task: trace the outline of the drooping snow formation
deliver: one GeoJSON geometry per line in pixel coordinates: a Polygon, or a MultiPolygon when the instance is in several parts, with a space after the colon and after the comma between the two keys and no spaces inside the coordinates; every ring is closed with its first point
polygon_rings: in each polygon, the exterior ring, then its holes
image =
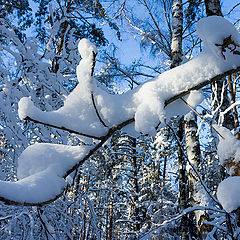
{"type": "Polygon", "coordinates": [[[25,149],[19,158],[17,174],[19,181],[13,183],[2,181],[0,181],[0,199],[2,197],[14,202],[25,203],[34,203],[45,202],[59,195],[64,189],[67,184],[63,177],[69,169],[70,169],[90,151],[91,147],[87,146],[70,146],[54,144],[40,143],[29,146],[27,149],[25,149]]]}
{"type": "Polygon", "coordinates": [[[86,39],[84,39],[79,42],[79,51],[82,55],[83,58],[77,68],[77,75],[79,83],[72,93],[68,96],[65,102],[63,107],[56,111],[48,112],[43,112],[37,108],[33,106],[33,104],[29,98],[22,98],[19,103],[19,117],[23,119],[29,116],[37,120],[45,123],[49,123],[56,126],[61,127],[65,127],[73,130],[79,132],[85,132],[89,135],[100,136],[106,133],[107,129],[100,123],[93,106],[91,93],[96,89],[95,83],[92,79],[91,74],[92,65],[93,53],[96,53],[96,49],[94,45],[86,39]]]}
{"type": "Polygon", "coordinates": [[[236,169],[235,169],[238,163],[240,163],[240,141],[236,139],[236,137],[232,134],[230,130],[224,127],[217,127],[216,125],[216,128],[219,132],[224,138],[220,138],[219,141],[217,151],[219,159],[219,160],[222,166],[226,167],[227,171],[228,171],[229,175],[234,175],[236,169]]]}
{"type": "MultiPolygon", "coordinates": [[[[97,85],[92,75],[93,65],[93,60],[96,53],[96,47],[85,39],[81,40],[79,44],[79,49],[82,59],[77,69],[78,85],[67,98],[63,106],[56,111],[48,112],[44,112],[35,107],[29,98],[23,98],[19,103],[19,115],[21,119],[30,118],[39,122],[75,131],[86,136],[96,137],[100,139],[108,133],[109,128],[133,118],[135,119],[135,131],[144,133],[155,134],[160,121],[163,123],[175,114],[185,114],[189,109],[180,99],[165,107],[165,102],[169,99],[205,81],[234,68],[240,66],[240,56],[221,46],[225,38],[230,36],[239,45],[240,39],[238,32],[224,18],[218,17],[210,17],[199,21],[197,32],[202,39],[207,41],[207,50],[194,59],[162,74],[151,81],[145,83],[133,90],[121,95],[110,95],[97,85]],[[214,23],[214,29],[210,26],[214,23]]],[[[21,180],[14,183],[4,182],[0,181],[0,199],[8,199],[15,202],[26,203],[46,202],[50,199],[53,199],[61,193],[66,184],[63,178],[69,170],[79,162],[88,154],[90,150],[84,146],[76,147],[48,144],[37,144],[26,149],[19,158],[18,175],[21,180]]],[[[202,98],[201,93],[194,91],[185,97],[186,101],[194,107],[201,102],[202,98]]]]}
{"type": "Polygon", "coordinates": [[[221,182],[218,187],[217,192],[217,197],[219,201],[223,207],[227,212],[231,212],[234,210],[235,210],[240,207],[240,176],[231,176],[221,182]]]}
{"type": "Polygon", "coordinates": [[[48,170],[59,176],[64,176],[67,170],[77,163],[81,158],[87,154],[92,147],[86,146],[72,146],[56,144],[41,143],[37,143],[26,148],[21,155],[18,160],[18,168],[17,175],[19,179],[25,178],[42,171],[48,170]]]}
{"type": "Polygon", "coordinates": [[[223,127],[219,127],[215,126],[215,127],[222,136],[219,141],[217,151],[219,158],[221,164],[226,168],[228,172],[231,176],[221,182],[218,187],[217,192],[217,197],[219,201],[223,207],[227,212],[230,212],[237,209],[240,205],[240,171],[239,173],[240,165],[240,141],[236,139],[229,129],[223,127]]]}
{"type": "Polygon", "coordinates": [[[231,49],[226,48],[226,52],[222,52],[223,49],[219,46],[223,43],[223,39],[227,39],[230,40],[230,39],[237,44],[240,44],[239,35],[234,26],[229,22],[222,17],[216,16],[212,16],[210,17],[201,19],[198,23],[197,28],[197,33],[199,37],[203,40],[204,44],[205,51],[210,51],[220,57],[224,56],[225,57],[230,57],[230,50],[234,48],[234,46],[230,44],[230,48],[231,49]],[[228,37],[231,36],[230,38],[228,37]]]}

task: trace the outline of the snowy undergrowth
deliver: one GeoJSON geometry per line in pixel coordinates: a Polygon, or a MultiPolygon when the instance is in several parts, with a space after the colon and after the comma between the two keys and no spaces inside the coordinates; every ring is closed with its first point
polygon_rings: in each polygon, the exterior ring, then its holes
{"type": "MultiPolygon", "coordinates": [[[[194,59],[180,66],[166,72],[162,74],[153,80],[143,84],[133,90],[121,95],[112,95],[107,93],[97,84],[92,76],[94,54],[96,54],[96,47],[86,39],[81,40],[79,44],[79,49],[82,59],[77,69],[78,85],[67,98],[63,106],[56,111],[48,112],[44,112],[36,108],[29,98],[23,98],[19,103],[19,115],[21,119],[30,118],[46,124],[69,129],[82,134],[93,136],[99,139],[107,134],[110,128],[128,120],[134,118],[136,122],[128,127],[129,134],[147,133],[154,135],[159,122],[164,123],[172,116],[186,113],[190,110],[180,99],[165,107],[165,102],[169,99],[205,81],[234,68],[239,67],[240,56],[232,53],[231,48],[222,49],[221,45],[226,37],[230,37],[235,43],[240,44],[240,36],[233,26],[222,17],[213,16],[199,21],[198,25],[197,32],[205,43],[206,50],[194,59]]],[[[73,147],[76,151],[67,146],[47,144],[39,144],[27,148],[19,158],[18,174],[22,179],[15,183],[0,182],[0,196],[22,203],[27,202],[31,203],[38,200],[31,193],[42,195],[38,202],[44,202],[60,194],[66,183],[62,178],[69,169],[76,165],[90,150],[82,146],[78,147],[73,147]],[[52,184],[43,191],[42,186],[47,182],[48,176],[53,183],[55,182],[57,187],[53,189],[52,184]],[[25,191],[25,195],[19,193],[25,191]]],[[[185,97],[188,103],[194,107],[202,101],[202,95],[199,91],[194,91],[185,97]]]]}

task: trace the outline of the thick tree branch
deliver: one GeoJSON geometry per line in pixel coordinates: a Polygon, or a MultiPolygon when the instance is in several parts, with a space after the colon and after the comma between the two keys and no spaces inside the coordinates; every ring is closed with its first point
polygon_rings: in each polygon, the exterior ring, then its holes
{"type": "Polygon", "coordinates": [[[187,95],[192,91],[194,90],[198,90],[209,84],[217,81],[222,79],[223,78],[227,76],[238,72],[239,70],[240,72],[240,66],[239,66],[235,68],[227,71],[221,74],[217,75],[214,77],[210,79],[206,79],[206,81],[202,82],[199,84],[185,91],[181,92],[181,93],[176,95],[165,101],[165,107],[176,100],[187,95]]]}
{"type": "Polygon", "coordinates": [[[130,118],[132,119],[127,120],[116,126],[111,127],[106,135],[102,137],[101,141],[92,149],[89,152],[86,156],[70,169],[68,170],[64,176],[64,178],[65,178],[74,171],[80,166],[88,159],[104,144],[116,131],[120,130],[124,127],[134,122],[134,118],[130,118]]]}
{"type": "MultiPolygon", "coordinates": [[[[46,124],[36,120],[29,118],[31,117],[27,117],[24,119],[32,121],[36,123],[44,124],[45,126],[54,127],[59,129],[68,131],[68,132],[82,135],[87,137],[91,137],[100,140],[100,142],[86,154],[86,156],[78,161],[77,164],[76,164],[63,175],[63,178],[65,178],[70,174],[73,172],[80,166],[96,152],[99,148],[103,146],[103,145],[116,131],[120,130],[124,127],[134,122],[136,120],[133,118],[129,119],[117,125],[110,128],[109,129],[106,135],[99,137],[93,136],[68,129],[64,127],[58,127],[50,124],[46,124]]],[[[192,87],[185,91],[170,98],[165,101],[165,107],[176,100],[188,94],[193,90],[197,90],[211,83],[219,80],[229,75],[237,72],[240,71],[240,66],[237,67],[237,68],[227,71],[212,78],[208,79],[205,81],[192,87]]],[[[0,197],[0,201],[4,202],[5,204],[12,205],[36,206],[42,206],[46,204],[48,204],[54,201],[60,197],[63,193],[63,190],[62,192],[53,198],[43,202],[34,203],[28,202],[23,202],[25,203],[10,200],[3,197],[0,197]]]]}

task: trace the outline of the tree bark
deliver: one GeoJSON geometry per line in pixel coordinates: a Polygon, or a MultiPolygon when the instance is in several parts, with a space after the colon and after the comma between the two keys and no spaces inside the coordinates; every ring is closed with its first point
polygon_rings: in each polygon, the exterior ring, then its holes
{"type": "MultiPolygon", "coordinates": [[[[184,157],[183,149],[181,145],[183,141],[184,135],[183,117],[180,118],[177,134],[178,138],[178,154],[179,174],[179,192],[180,190],[179,197],[179,204],[182,211],[188,207],[188,185],[186,167],[186,160],[184,157]]],[[[182,239],[190,239],[189,236],[189,222],[188,215],[184,215],[181,220],[181,227],[180,225],[182,239]]]]}
{"type": "MultiPolygon", "coordinates": [[[[228,83],[230,95],[231,100],[231,104],[234,104],[236,101],[236,82],[234,86],[232,80],[233,76],[232,75],[228,75],[228,83]]],[[[239,128],[239,124],[237,108],[235,107],[233,107],[232,112],[233,110],[234,124],[234,128],[237,129],[239,128]]],[[[240,134],[239,129],[235,135],[237,139],[240,140],[240,134]]]]}
{"type": "Polygon", "coordinates": [[[183,25],[183,16],[182,1],[180,0],[173,0],[172,5],[172,31],[171,50],[171,59],[172,63],[171,64],[171,68],[181,65],[182,61],[182,55],[183,57],[182,50],[182,45],[183,25]]]}
{"type": "MultiPolygon", "coordinates": [[[[182,46],[183,24],[183,17],[182,0],[173,0],[172,5],[172,30],[171,53],[171,58],[172,62],[170,67],[173,68],[181,65],[183,53],[182,52],[182,46]]],[[[187,181],[186,162],[182,148],[181,144],[183,140],[184,136],[184,120],[182,116],[179,120],[178,131],[177,130],[178,142],[178,154],[179,176],[179,189],[180,193],[179,200],[179,204],[182,211],[188,207],[188,192],[187,181]]],[[[188,215],[184,215],[181,220],[181,227],[180,225],[182,239],[189,239],[189,222],[188,215]]]]}
{"type": "MultiPolygon", "coordinates": [[[[200,163],[201,165],[201,161],[200,144],[199,139],[197,133],[198,126],[197,125],[197,118],[192,111],[186,115],[184,120],[185,132],[185,139],[186,149],[188,157],[189,162],[200,172],[201,168],[200,163]]],[[[189,163],[187,165],[187,176],[189,184],[189,199],[192,206],[199,205],[208,205],[208,199],[207,194],[189,163]],[[199,196],[201,194],[201,202],[199,196]]],[[[203,211],[195,211],[196,224],[198,232],[198,237],[201,239],[205,239],[207,234],[212,228],[208,225],[202,222],[210,219],[207,213],[203,211]]]]}
{"type": "Polygon", "coordinates": [[[110,198],[109,212],[107,229],[107,240],[112,240],[113,236],[113,214],[114,210],[113,205],[113,195],[111,194],[110,198]]]}
{"type": "MultiPolygon", "coordinates": [[[[225,110],[230,106],[230,102],[227,92],[226,86],[227,86],[225,77],[222,80],[217,82],[215,91],[213,91],[213,99],[214,99],[216,95],[217,103],[215,104],[216,108],[218,103],[221,104],[220,111],[224,111],[225,110]],[[224,89],[223,95],[223,99],[221,99],[222,97],[222,92],[224,89]]],[[[219,16],[223,16],[221,9],[220,0],[204,0],[206,11],[207,16],[211,16],[215,15],[219,16]]],[[[231,130],[234,128],[234,120],[232,114],[227,114],[224,119],[223,123],[221,124],[225,127],[226,127],[231,130]]],[[[212,89],[214,89],[214,85],[212,83],[212,89]]],[[[219,115],[218,113],[217,118],[219,115]]]]}

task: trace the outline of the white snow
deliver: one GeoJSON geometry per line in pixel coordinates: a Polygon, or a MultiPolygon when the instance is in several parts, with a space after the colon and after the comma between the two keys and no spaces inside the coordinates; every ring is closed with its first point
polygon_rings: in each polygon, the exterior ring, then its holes
{"type": "Polygon", "coordinates": [[[47,201],[61,194],[67,184],[63,177],[66,173],[66,171],[70,169],[88,153],[92,147],[88,146],[72,146],[44,143],[37,143],[26,148],[20,156],[18,162],[17,176],[20,180],[16,182],[10,182],[0,181],[0,196],[15,202],[24,203],[37,203],[47,201]]]}
{"type": "Polygon", "coordinates": [[[47,169],[53,172],[57,175],[62,177],[66,172],[69,169],[85,156],[89,151],[92,147],[88,146],[73,146],[56,144],[44,143],[37,143],[30,146],[23,151],[18,160],[17,177],[20,179],[22,179],[47,169]]]}
{"type": "MultiPolygon", "coordinates": [[[[240,40],[239,35],[235,27],[229,22],[222,17],[216,16],[209,16],[211,17],[204,18],[199,21],[197,27],[197,33],[200,38],[204,41],[204,48],[209,50],[214,54],[215,54],[220,57],[222,57],[221,49],[220,47],[215,45],[216,44],[222,44],[223,40],[231,35],[232,40],[236,43],[240,45],[240,40]]],[[[227,55],[230,53],[224,53],[224,55],[227,54],[227,55]]]]}
{"type": "Polygon", "coordinates": [[[218,187],[217,192],[217,197],[219,201],[223,207],[227,212],[231,212],[239,207],[240,207],[240,176],[232,176],[234,177],[229,177],[221,182],[218,187]]]}
{"type": "Polygon", "coordinates": [[[95,82],[92,81],[91,73],[92,65],[93,52],[97,53],[95,46],[86,39],[82,39],[79,44],[79,51],[84,55],[81,57],[84,57],[77,68],[77,75],[79,83],[72,93],[68,96],[65,102],[63,107],[56,111],[48,112],[43,112],[34,106],[30,99],[25,97],[20,100],[19,105],[19,110],[18,110],[20,118],[23,119],[28,116],[34,119],[42,122],[47,123],[60,127],[64,127],[81,133],[85,133],[96,136],[100,136],[106,133],[107,129],[100,123],[98,119],[92,102],[91,93],[95,87],[95,82]]]}
{"type": "MultiPolygon", "coordinates": [[[[156,133],[155,127],[161,122],[163,123],[176,114],[184,114],[190,110],[180,99],[165,108],[165,101],[189,89],[230,69],[234,66],[239,66],[240,56],[228,51],[223,56],[221,50],[215,43],[221,44],[225,37],[231,35],[233,40],[239,43],[239,35],[232,25],[222,17],[211,17],[199,21],[197,32],[206,43],[207,50],[194,59],[162,74],[153,80],[145,83],[128,93],[120,95],[110,95],[97,86],[94,79],[91,75],[93,52],[96,53],[96,48],[86,39],[80,40],[79,49],[82,59],[77,69],[78,85],[66,99],[64,106],[56,111],[44,112],[35,107],[29,98],[23,98],[19,103],[19,115],[22,120],[28,116],[41,122],[74,130],[78,132],[99,137],[105,135],[108,130],[98,119],[97,111],[105,124],[111,127],[135,116],[135,131],[152,134],[156,133]],[[92,98],[93,94],[97,110],[95,109],[92,98]]],[[[19,158],[18,173],[19,181],[13,183],[0,181],[0,195],[10,200],[20,202],[43,202],[53,198],[61,193],[66,184],[63,176],[90,151],[90,148],[83,146],[74,147],[50,144],[37,144],[27,148],[19,158]]],[[[239,198],[237,187],[239,183],[239,177],[234,177],[220,184],[218,191],[219,200],[223,202],[224,208],[230,211],[240,204],[235,197],[239,198]],[[231,201],[226,200],[230,194],[235,198],[231,201]],[[235,187],[236,193],[232,190],[235,187]],[[233,181],[233,185],[228,183],[233,181]]],[[[233,154],[238,160],[238,146],[229,133],[224,131],[227,142],[219,145],[224,147],[219,152],[222,159],[226,159],[233,154]]],[[[185,98],[193,108],[202,101],[201,93],[197,92],[192,92],[185,98]]],[[[130,125],[126,129],[135,134],[130,125]]]]}
{"type": "Polygon", "coordinates": [[[21,120],[23,120],[28,116],[27,113],[30,112],[32,113],[30,114],[36,115],[41,114],[41,110],[40,110],[34,106],[33,101],[32,103],[31,98],[27,97],[22,97],[24,98],[21,98],[18,104],[19,107],[18,114],[21,120]]]}
{"type": "Polygon", "coordinates": [[[97,49],[95,45],[88,40],[87,39],[83,39],[79,42],[78,46],[78,50],[80,54],[83,59],[87,59],[91,54],[93,51],[96,55],[97,51],[97,49]]]}
{"type": "MultiPolygon", "coordinates": [[[[105,134],[107,130],[100,122],[94,109],[91,97],[91,91],[93,93],[97,108],[103,121],[110,127],[133,117],[135,118],[135,130],[146,134],[148,133],[154,135],[156,132],[155,128],[160,122],[164,123],[165,120],[177,114],[185,114],[191,110],[182,103],[180,99],[165,109],[164,103],[168,99],[192,87],[225,71],[232,69],[232,65],[237,65],[240,60],[240,56],[227,52],[224,60],[219,47],[215,46],[215,42],[221,44],[224,38],[230,35],[234,41],[239,42],[239,35],[234,26],[222,17],[215,16],[200,20],[197,31],[200,36],[207,44],[207,50],[194,59],[178,67],[164,73],[155,79],[145,83],[133,90],[125,94],[119,95],[112,95],[105,92],[99,87],[97,87],[94,79],[90,75],[92,63],[92,52],[96,52],[96,48],[88,40],[84,39],[79,42],[79,51],[83,58],[77,68],[77,73],[79,84],[67,98],[63,107],[56,111],[48,112],[38,112],[32,106],[27,99],[20,101],[19,112],[21,118],[28,116],[39,121],[57,126],[62,126],[83,133],[100,137],[105,134]],[[23,107],[23,102],[30,107],[30,108],[23,107]]],[[[189,97],[189,103],[192,107],[196,107],[202,100],[201,94],[192,92],[189,97]]]]}
{"type": "MultiPolygon", "coordinates": [[[[219,158],[221,164],[226,167],[226,168],[231,176],[235,172],[234,169],[240,161],[240,141],[236,139],[236,138],[231,132],[231,131],[226,128],[222,127],[214,126],[217,130],[224,138],[219,137],[219,141],[217,151],[219,158]],[[229,167],[229,163],[231,163],[231,167],[229,167]]],[[[232,176],[222,181],[219,185],[217,191],[217,197],[219,201],[227,212],[230,212],[240,207],[240,176],[232,176]]]]}
{"type": "MultiPolygon", "coordinates": [[[[224,127],[214,126],[216,129],[224,138],[219,137],[219,141],[217,149],[218,156],[220,161],[221,165],[226,166],[226,165],[229,160],[232,162],[236,163],[240,162],[240,141],[236,139],[236,137],[232,134],[230,130],[224,127]]],[[[227,169],[230,171],[231,171],[231,169],[227,169]]]]}
{"type": "Polygon", "coordinates": [[[52,172],[47,170],[35,174],[23,179],[16,182],[12,182],[0,181],[0,201],[2,197],[6,199],[20,203],[38,203],[45,202],[49,200],[53,199],[57,196],[63,191],[66,186],[66,183],[64,179],[57,176],[52,172]]]}

